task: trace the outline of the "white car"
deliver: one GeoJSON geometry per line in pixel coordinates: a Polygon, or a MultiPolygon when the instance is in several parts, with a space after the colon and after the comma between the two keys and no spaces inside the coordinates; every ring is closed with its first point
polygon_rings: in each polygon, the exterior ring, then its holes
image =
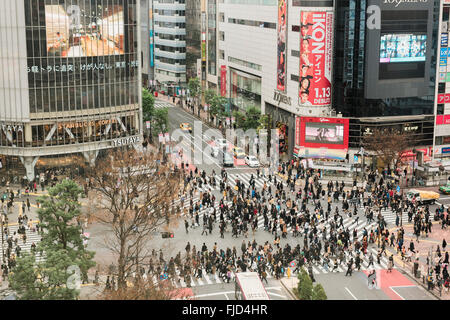
{"type": "Polygon", "coordinates": [[[228,148],[228,141],[225,139],[218,139],[216,140],[215,141],[215,146],[219,147],[222,151],[223,148],[228,148]]]}
{"type": "Polygon", "coordinates": [[[211,146],[211,156],[216,157],[218,156],[220,149],[218,146],[211,146]]]}
{"type": "Polygon", "coordinates": [[[250,167],[259,167],[260,165],[259,161],[258,160],[255,156],[246,156],[245,159],[245,163],[250,167]]]}

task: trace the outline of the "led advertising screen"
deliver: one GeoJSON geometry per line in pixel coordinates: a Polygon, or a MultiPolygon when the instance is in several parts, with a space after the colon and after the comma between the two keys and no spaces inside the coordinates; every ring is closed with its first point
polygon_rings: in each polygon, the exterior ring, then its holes
{"type": "Polygon", "coordinates": [[[97,56],[120,55],[124,54],[124,14],[123,7],[119,5],[104,6],[100,5],[94,7],[94,11],[84,10],[84,8],[90,7],[90,1],[84,0],[80,0],[77,5],[68,4],[52,5],[45,5],[45,15],[47,46],[47,51],[49,56],[58,57],[86,57],[97,56]]]}
{"type": "Polygon", "coordinates": [[[339,118],[327,118],[305,117],[296,118],[296,137],[295,142],[294,155],[298,157],[311,158],[338,159],[339,160],[345,159],[348,148],[349,124],[349,119],[339,118]]]}
{"type": "Polygon", "coordinates": [[[286,43],[287,31],[286,27],[287,23],[287,5],[286,0],[278,0],[278,18],[277,41],[277,88],[280,91],[285,92],[286,88],[286,54],[287,48],[286,43]]]}
{"type": "Polygon", "coordinates": [[[333,36],[333,12],[329,11],[301,11],[300,22],[300,68],[299,72],[300,76],[299,95],[299,105],[306,106],[324,107],[331,104],[331,97],[332,79],[331,75],[333,36]]]}
{"type": "Polygon", "coordinates": [[[344,145],[344,124],[339,124],[317,123],[305,123],[305,142],[310,143],[334,144],[339,145],[344,145]]]}
{"type": "Polygon", "coordinates": [[[381,36],[380,53],[380,63],[410,62],[426,61],[426,57],[427,35],[401,34],[386,34],[381,36]]]}

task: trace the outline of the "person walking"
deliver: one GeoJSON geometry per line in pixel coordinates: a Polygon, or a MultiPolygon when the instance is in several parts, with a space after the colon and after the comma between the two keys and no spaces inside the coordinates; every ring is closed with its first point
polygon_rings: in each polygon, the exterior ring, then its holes
{"type": "Polygon", "coordinates": [[[347,267],[347,271],[345,275],[345,276],[349,275],[350,277],[352,274],[353,258],[351,258],[351,259],[347,265],[348,269],[347,267]]]}

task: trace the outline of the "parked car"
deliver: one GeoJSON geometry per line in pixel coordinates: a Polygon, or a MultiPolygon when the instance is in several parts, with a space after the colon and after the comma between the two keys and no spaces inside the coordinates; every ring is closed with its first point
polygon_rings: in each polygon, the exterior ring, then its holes
{"type": "Polygon", "coordinates": [[[224,167],[233,167],[234,165],[234,160],[231,154],[227,152],[222,152],[222,156],[223,164],[224,167]]]}
{"type": "Polygon", "coordinates": [[[447,195],[450,194],[450,182],[448,182],[447,185],[441,186],[440,185],[439,191],[442,192],[442,193],[447,195]]]}
{"type": "Polygon", "coordinates": [[[259,161],[258,160],[255,156],[246,156],[245,159],[245,163],[250,167],[259,167],[260,165],[259,161]]]}

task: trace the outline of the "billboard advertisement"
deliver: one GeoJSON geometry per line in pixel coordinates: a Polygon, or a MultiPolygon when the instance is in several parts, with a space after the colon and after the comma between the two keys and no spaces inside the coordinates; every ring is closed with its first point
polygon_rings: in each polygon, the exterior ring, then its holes
{"type": "Polygon", "coordinates": [[[221,68],[221,80],[220,82],[221,96],[224,97],[226,96],[226,82],[227,70],[225,65],[222,65],[221,68]]]}
{"type": "Polygon", "coordinates": [[[79,1],[80,6],[68,3],[56,5],[45,5],[46,43],[48,56],[57,57],[86,57],[97,56],[120,55],[124,54],[124,14],[123,7],[119,5],[104,6],[100,5],[96,6],[94,11],[90,12],[82,8],[87,6],[90,7],[90,1],[79,1]]]}
{"type": "Polygon", "coordinates": [[[322,107],[331,105],[331,96],[332,80],[331,75],[333,35],[333,11],[302,11],[300,14],[301,25],[300,30],[301,37],[300,42],[300,68],[299,105],[304,106],[309,106],[322,107]]]}
{"type": "Polygon", "coordinates": [[[441,47],[448,47],[448,33],[441,33],[441,47]]]}
{"type": "Polygon", "coordinates": [[[278,0],[278,17],[277,40],[277,90],[284,92],[286,91],[286,59],[287,45],[286,41],[287,35],[287,27],[286,29],[287,21],[287,5],[286,0],[278,0]]]}
{"type": "Polygon", "coordinates": [[[340,160],[345,159],[348,150],[349,124],[349,119],[339,118],[326,118],[304,117],[298,117],[296,120],[296,136],[295,143],[296,145],[294,151],[298,157],[313,158],[319,158],[336,159],[340,160]]]}
{"type": "Polygon", "coordinates": [[[380,63],[414,62],[419,61],[426,61],[427,34],[420,35],[408,34],[385,34],[381,36],[380,49],[380,63]]]}

